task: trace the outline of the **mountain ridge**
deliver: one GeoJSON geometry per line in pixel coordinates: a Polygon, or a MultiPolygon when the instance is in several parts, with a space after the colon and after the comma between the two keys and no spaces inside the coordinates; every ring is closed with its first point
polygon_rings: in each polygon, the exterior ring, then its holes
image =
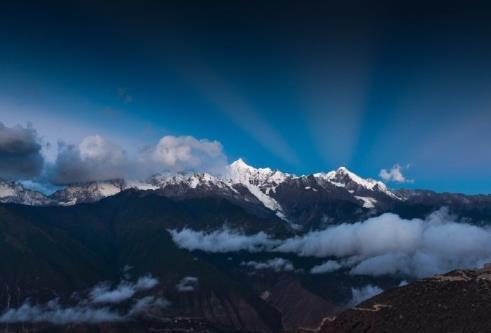
{"type": "Polygon", "coordinates": [[[352,222],[388,211],[401,212],[411,211],[408,207],[427,213],[442,206],[449,206],[464,210],[470,210],[491,216],[491,195],[474,196],[418,190],[391,190],[383,182],[361,177],[344,167],[331,171],[298,176],[269,168],[254,168],[240,159],[227,166],[225,173],[217,176],[206,173],[168,173],[156,174],[144,181],[126,180],[122,179],[72,184],[47,196],[39,192],[25,188],[19,183],[0,181],[0,202],[44,206],[68,206],[83,203],[92,203],[128,190],[143,191],[151,191],[160,195],[180,199],[213,197],[226,199],[258,216],[274,218],[284,222],[294,229],[317,229],[333,223],[344,222],[352,222]]]}

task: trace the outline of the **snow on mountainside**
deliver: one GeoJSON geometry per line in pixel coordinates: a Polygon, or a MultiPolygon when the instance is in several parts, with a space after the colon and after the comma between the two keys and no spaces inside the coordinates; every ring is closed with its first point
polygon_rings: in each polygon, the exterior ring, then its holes
{"type": "Polygon", "coordinates": [[[270,195],[271,192],[275,192],[276,187],[291,176],[276,170],[275,171],[268,168],[254,168],[248,165],[241,159],[239,159],[231,164],[228,168],[227,172],[228,182],[232,184],[242,184],[267,208],[275,212],[277,216],[285,220],[287,219],[280,204],[272,197],[270,195]]]}
{"type": "Polygon", "coordinates": [[[222,180],[217,177],[211,175],[206,173],[182,174],[181,173],[175,174],[171,174],[168,173],[164,174],[154,175],[148,182],[156,189],[161,189],[165,188],[169,186],[185,186],[190,188],[195,189],[199,187],[212,187],[225,188],[229,186],[222,180]]]}
{"type": "Polygon", "coordinates": [[[315,173],[314,177],[327,181],[337,186],[345,188],[352,193],[361,190],[378,191],[383,193],[389,196],[395,198],[399,198],[394,193],[387,189],[386,185],[383,182],[374,180],[369,178],[367,179],[362,178],[354,173],[350,171],[345,167],[340,167],[335,171],[331,171],[327,173],[315,173]]]}
{"type": "Polygon", "coordinates": [[[51,198],[58,202],[59,205],[73,205],[78,203],[93,202],[109,196],[115,195],[125,189],[125,181],[116,180],[114,181],[92,182],[81,184],[76,184],[68,186],[65,188],[54,193],[51,198]]]}
{"type": "Polygon", "coordinates": [[[54,202],[41,193],[36,191],[24,188],[21,184],[13,182],[0,180],[0,202],[9,203],[13,203],[31,205],[43,205],[56,204],[54,202]]]}
{"type": "Polygon", "coordinates": [[[389,198],[393,200],[400,200],[399,196],[390,191],[383,182],[362,178],[343,167],[331,172],[321,173],[305,176],[297,176],[268,168],[255,168],[246,164],[243,160],[239,159],[228,166],[224,175],[219,177],[205,173],[171,174],[167,173],[155,175],[146,181],[114,180],[70,185],[48,197],[38,192],[25,189],[19,184],[8,182],[0,182],[0,202],[12,202],[30,205],[71,205],[87,202],[93,202],[128,189],[147,190],[155,190],[165,196],[188,196],[194,193],[217,195],[249,203],[261,205],[273,212],[283,220],[289,220],[286,212],[292,207],[282,207],[281,196],[277,196],[277,190],[280,185],[282,189],[298,187],[299,182],[304,183],[308,186],[302,186],[300,192],[296,191],[294,195],[300,198],[306,196],[322,196],[324,191],[330,192],[333,187],[337,188],[361,207],[368,209],[376,209],[379,198],[389,198]]]}

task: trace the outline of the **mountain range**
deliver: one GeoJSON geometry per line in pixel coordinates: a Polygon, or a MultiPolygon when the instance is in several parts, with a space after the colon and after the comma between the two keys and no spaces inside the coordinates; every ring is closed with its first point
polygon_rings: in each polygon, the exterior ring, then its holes
{"type": "MultiPolygon", "coordinates": [[[[220,177],[202,173],[156,175],[144,181],[114,180],[70,185],[48,196],[15,183],[2,181],[0,188],[0,332],[116,332],[259,332],[270,333],[321,330],[327,332],[348,332],[350,325],[370,326],[371,318],[358,320],[348,308],[384,290],[381,295],[398,295],[393,290],[412,290],[414,282],[399,289],[402,280],[414,281],[415,277],[400,273],[380,275],[355,274],[341,261],[334,263],[321,256],[276,251],[271,246],[260,250],[246,242],[271,245],[280,240],[294,240],[331,227],[351,225],[390,212],[407,219],[423,218],[445,205],[451,214],[463,217],[470,227],[487,226],[491,220],[491,196],[442,193],[419,190],[391,190],[381,182],[360,177],[343,167],[331,172],[297,176],[266,168],[254,168],[239,160],[229,166],[226,173],[220,177]],[[178,231],[186,232],[210,247],[230,248],[234,251],[209,251],[182,246],[175,238],[178,231]],[[235,237],[219,238],[224,231],[235,237]],[[211,241],[202,235],[212,236],[211,241]]],[[[363,303],[358,307],[373,309],[372,303],[363,303]]],[[[427,289],[419,286],[415,295],[427,289]]],[[[374,326],[381,332],[385,326],[374,326]]]]}
{"type": "Polygon", "coordinates": [[[344,167],[329,172],[298,176],[267,168],[255,168],[246,164],[243,160],[239,159],[229,165],[222,176],[215,176],[205,173],[191,173],[157,174],[144,181],[136,181],[119,179],[68,185],[50,195],[26,188],[19,183],[0,181],[0,202],[39,206],[68,206],[77,204],[94,202],[127,190],[142,191],[151,191],[158,195],[180,199],[211,197],[223,198],[260,217],[276,217],[294,228],[306,230],[318,229],[330,224],[342,222],[351,222],[389,211],[412,217],[418,217],[429,213],[436,207],[447,206],[459,213],[479,220],[485,217],[491,217],[491,195],[469,195],[446,193],[438,193],[422,190],[390,190],[383,182],[370,179],[364,179],[344,167]]]}

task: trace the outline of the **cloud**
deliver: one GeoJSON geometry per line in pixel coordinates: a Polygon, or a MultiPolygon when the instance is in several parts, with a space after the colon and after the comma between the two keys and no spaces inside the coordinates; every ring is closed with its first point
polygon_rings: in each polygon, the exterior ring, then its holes
{"type": "Polygon", "coordinates": [[[224,230],[207,233],[186,229],[171,232],[174,241],[181,247],[190,250],[201,250],[211,252],[231,252],[243,250],[254,252],[262,251],[292,253],[299,255],[324,258],[334,257],[343,259],[343,266],[351,267],[351,273],[376,276],[388,274],[401,274],[420,278],[452,270],[458,268],[470,268],[482,266],[485,262],[491,262],[491,229],[468,224],[458,220],[449,214],[447,209],[443,208],[431,214],[425,219],[404,219],[395,214],[388,213],[356,223],[332,226],[320,231],[310,232],[304,235],[283,240],[273,239],[266,234],[245,235],[229,230],[224,230]]]}
{"type": "Polygon", "coordinates": [[[423,220],[419,219],[405,220],[394,214],[388,213],[360,222],[352,224],[343,224],[287,240],[273,250],[275,251],[292,252],[305,256],[348,258],[352,267],[351,274],[364,274],[376,276],[386,274],[403,274],[419,277],[423,277],[448,271],[457,268],[468,268],[480,266],[487,261],[491,261],[491,230],[457,221],[455,217],[448,214],[448,209],[442,209],[433,213],[423,220]]]}
{"type": "Polygon", "coordinates": [[[467,268],[479,266],[491,258],[491,230],[457,221],[455,217],[448,214],[448,209],[440,209],[423,220],[419,219],[405,220],[394,214],[388,213],[360,222],[352,224],[343,224],[328,228],[322,231],[312,232],[300,237],[288,239],[274,250],[285,252],[293,252],[305,256],[349,258],[354,267],[350,271],[354,274],[382,275],[387,274],[405,274],[418,277],[422,277],[444,272],[457,268],[467,268]]]}
{"type": "Polygon", "coordinates": [[[45,322],[57,324],[80,323],[84,323],[95,324],[105,322],[115,322],[128,320],[151,308],[162,308],[167,307],[170,303],[166,300],[162,298],[152,296],[148,296],[132,299],[132,298],[137,291],[147,290],[154,287],[159,281],[150,276],[145,276],[132,283],[125,281],[120,282],[117,287],[113,290],[108,287],[101,288],[102,284],[97,285],[89,291],[87,298],[83,298],[73,305],[62,305],[58,298],[53,299],[44,304],[33,304],[28,300],[17,308],[10,308],[0,315],[0,323],[39,322],[45,322]],[[122,313],[112,307],[114,304],[131,300],[132,304],[126,313],[122,313]]]}
{"type": "Polygon", "coordinates": [[[414,180],[408,179],[403,175],[403,169],[407,169],[410,167],[408,166],[405,168],[397,164],[395,164],[392,168],[388,170],[386,169],[382,169],[379,174],[379,177],[388,182],[406,183],[410,183],[414,182],[414,180]]]}
{"type": "Polygon", "coordinates": [[[127,176],[130,164],[125,150],[121,146],[111,142],[98,135],[85,137],[78,146],[68,145],[61,143],[59,146],[59,152],[53,168],[50,171],[50,178],[53,183],[58,184],[67,184],[81,182],[108,180],[122,178],[127,176]]]}
{"type": "Polygon", "coordinates": [[[47,322],[56,324],[79,323],[89,323],[114,322],[121,321],[125,318],[121,314],[106,307],[100,308],[96,308],[90,305],[78,305],[70,307],[62,307],[56,298],[43,305],[33,305],[28,302],[24,303],[18,308],[13,308],[9,309],[0,316],[0,322],[5,323],[28,322],[47,322]]]}
{"type": "Polygon", "coordinates": [[[78,146],[61,143],[56,160],[49,170],[49,179],[55,184],[69,184],[82,182],[99,181],[118,179],[145,179],[156,173],[165,172],[177,172],[186,171],[209,172],[213,174],[219,174],[223,172],[227,163],[227,158],[223,151],[222,145],[217,141],[211,141],[204,139],[199,140],[191,136],[166,136],[160,139],[156,145],[143,148],[136,158],[130,158],[123,147],[106,139],[99,135],[93,135],[83,139],[78,146]]]}
{"type": "Polygon", "coordinates": [[[272,240],[266,233],[262,232],[252,235],[245,235],[238,232],[227,229],[220,230],[208,233],[200,231],[196,231],[189,229],[183,229],[179,231],[175,230],[170,230],[170,232],[174,242],[180,247],[189,250],[201,250],[207,252],[233,252],[243,250],[254,252],[258,252],[269,248],[273,245],[278,243],[278,241],[272,240]]]}
{"type": "Polygon", "coordinates": [[[313,267],[310,271],[313,274],[319,274],[332,272],[338,270],[343,267],[341,264],[334,260],[329,260],[321,264],[313,267]]]}
{"type": "Polygon", "coordinates": [[[367,285],[361,288],[352,288],[352,297],[347,306],[351,307],[355,306],[360,303],[383,292],[383,290],[377,286],[369,285],[367,285]]]}
{"type": "Polygon", "coordinates": [[[42,147],[39,142],[37,132],[32,128],[19,126],[11,127],[7,127],[0,121],[0,178],[8,180],[30,179],[39,176],[42,170],[44,162],[41,152],[42,147]]]}
{"type": "Polygon", "coordinates": [[[400,287],[405,286],[409,283],[405,280],[402,280],[399,284],[398,286],[400,287]]]}
{"type": "Polygon", "coordinates": [[[171,304],[168,300],[161,298],[153,296],[146,296],[142,298],[137,300],[128,313],[126,317],[132,317],[137,315],[145,311],[150,308],[163,308],[167,307],[171,304]]]}
{"type": "Polygon", "coordinates": [[[91,291],[89,295],[90,299],[92,303],[119,303],[133,297],[135,293],[153,288],[158,284],[158,280],[150,276],[140,277],[134,284],[128,281],[122,281],[113,289],[106,283],[100,284],[94,287],[91,291]]]}
{"type": "Polygon", "coordinates": [[[246,266],[251,267],[257,270],[267,269],[272,270],[276,272],[285,271],[293,271],[294,267],[292,263],[288,260],[283,258],[274,258],[264,262],[250,261],[241,263],[241,266],[246,266]]]}
{"type": "Polygon", "coordinates": [[[180,280],[180,282],[176,285],[176,289],[180,292],[189,292],[194,291],[198,284],[198,278],[196,277],[191,276],[187,276],[180,280]]]}
{"type": "Polygon", "coordinates": [[[140,163],[149,168],[153,169],[178,172],[185,171],[205,171],[213,173],[222,173],[225,169],[227,162],[221,143],[217,141],[210,141],[206,139],[197,139],[191,136],[164,136],[159,141],[156,146],[150,147],[142,151],[139,158],[140,163]]]}

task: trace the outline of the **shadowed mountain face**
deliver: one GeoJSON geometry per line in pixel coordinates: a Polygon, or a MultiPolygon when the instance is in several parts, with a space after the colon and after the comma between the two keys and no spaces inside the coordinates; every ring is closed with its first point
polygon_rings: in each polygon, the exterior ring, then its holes
{"type": "Polygon", "coordinates": [[[223,221],[229,221],[231,227],[240,225],[244,230],[257,231],[257,225],[268,226],[269,221],[251,217],[241,208],[219,199],[177,201],[154,195],[142,195],[128,192],[94,204],[65,207],[33,207],[13,205],[1,206],[0,284],[3,288],[2,308],[18,306],[28,297],[39,302],[47,301],[56,295],[68,295],[72,292],[86,289],[102,281],[116,281],[121,277],[123,266],[133,267],[131,274],[139,276],[149,273],[159,278],[161,288],[169,291],[167,297],[175,299],[173,304],[183,307],[172,310],[189,315],[208,318],[227,327],[254,328],[269,331],[279,325],[279,313],[207,263],[196,259],[192,254],[176,247],[166,229],[197,224],[204,228],[213,228],[214,224],[223,225],[223,221]],[[183,276],[200,276],[200,291],[191,296],[176,292],[176,286],[183,276]]]}
{"type": "Polygon", "coordinates": [[[476,270],[459,270],[418,281],[402,287],[391,289],[337,315],[335,319],[326,318],[320,332],[324,333],[363,332],[367,333],[378,332],[489,332],[491,328],[491,322],[488,317],[491,310],[491,265],[482,269],[476,270]]]}
{"type": "MultiPolygon", "coordinates": [[[[277,227],[278,220],[263,219],[249,214],[242,208],[222,199],[203,199],[175,200],[151,193],[128,191],[93,204],[84,204],[68,207],[37,207],[9,204],[0,206],[0,307],[5,310],[21,307],[28,298],[32,304],[43,304],[58,297],[63,304],[70,304],[73,291],[85,293],[101,281],[119,281],[125,273],[125,267],[131,267],[130,273],[133,278],[150,274],[159,280],[158,286],[147,293],[165,297],[172,305],[156,312],[157,320],[147,313],[138,316],[138,320],[131,319],[129,326],[101,324],[105,332],[135,332],[146,331],[151,327],[156,329],[183,328],[201,327],[201,331],[239,330],[244,331],[279,332],[285,325],[294,327],[298,322],[314,325],[326,311],[334,312],[334,305],[304,288],[298,278],[293,275],[287,278],[294,287],[290,296],[315,308],[316,314],[306,319],[301,316],[284,318],[280,311],[293,312],[287,300],[282,300],[280,296],[285,289],[278,281],[280,274],[263,277],[240,278],[243,273],[233,271],[233,265],[227,264],[227,258],[211,259],[205,254],[197,255],[176,247],[167,229],[189,227],[208,229],[222,228],[224,223],[231,228],[238,228],[248,233],[255,233],[261,230],[288,233],[277,227]],[[180,291],[177,286],[186,276],[199,277],[199,282],[190,290],[180,291]],[[261,297],[257,287],[276,289],[270,300],[261,297]],[[169,323],[164,318],[188,318],[169,323]]],[[[45,323],[17,325],[1,324],[5,331],[30,327],[32,332],[79,332],[100,332],[95,328],[87,328],[82,325],[72,325],[65,329],[59,326],[55,329],[45,323]]],[[[122,311],[125,304],[117,308],[122,311]]]]}

